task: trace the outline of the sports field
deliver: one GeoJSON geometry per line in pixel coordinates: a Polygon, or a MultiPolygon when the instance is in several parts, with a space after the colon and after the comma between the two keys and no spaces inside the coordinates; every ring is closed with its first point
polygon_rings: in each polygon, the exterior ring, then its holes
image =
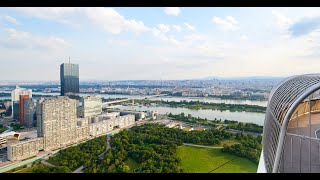
{"type": "Polygon", "coordinates": [[[257,172],[257,165],[249,160],[226,153],[224,153],[219,149],[201,148],[182,145],[183,146],[179,146],[177,151],[178,155],[181,159],[182,168],[184,169],[184,172],[195,173],[253,173],[257,172]]]}

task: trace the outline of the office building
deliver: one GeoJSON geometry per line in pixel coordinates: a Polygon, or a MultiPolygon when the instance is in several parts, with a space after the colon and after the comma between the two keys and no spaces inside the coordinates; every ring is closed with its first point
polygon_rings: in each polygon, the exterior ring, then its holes
{"type": "Polygon", "coordinates": [[[102,100],[100,96],[87,96],[82,98],[82,104],[80,113],[80,117],[89,117],[102,114],[102,100]]]}
{"type": "Polygon", "coordinates": [[[60,65],[60,73],[61,91],[61,96],[77,96],[77,95],[79,92],[79,66],[78,64],[64,63],[60,65]]]}
{"type": "Polygon", "coordinates": [[[19,106],[20,106],[19,102],[13,102],[12,111],[13,112],[12,115],[14,120],[18,120],[20,115],[19,112],[19,108],[20,110],[19,106]]]}
{"type": "Polygon", "coordinates": [[[24,115],[24,126],[28,128],[31,128],[35,126],[35,112],[34,103],[32,98],[26,98],[28,99],[24,99],[23,103],[24,115]]]}
{"type": "Polygon", "coordinates": [[[307,74],[289,77],[281,82],[273,88],[270,94],[265,119],[263,133],[262,151],[258,169],[258,172],[279,173],[320,173],[320,101],[319,97],[320,83],[320,74],[307,74]]]}
{"type": "Polygon", "coordinates": [[[20,95],[19,104],[19,117],[20,125],[23,126],[24,126],[24,101],[25,99],[29,99],[29,95],[20,95]]]}

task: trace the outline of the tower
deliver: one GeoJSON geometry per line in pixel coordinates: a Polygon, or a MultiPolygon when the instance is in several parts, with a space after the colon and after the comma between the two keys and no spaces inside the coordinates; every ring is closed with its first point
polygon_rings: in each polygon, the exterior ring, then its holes
{"type": "Polygon", "coordinates": [[[60,74],[61,90],[61,94],[62,96],[71,95],[77,95],[79,92],[79,65],[77,64],[71,64],[69,58],[69,63],[64,63],[60,65],[60,74]]]}

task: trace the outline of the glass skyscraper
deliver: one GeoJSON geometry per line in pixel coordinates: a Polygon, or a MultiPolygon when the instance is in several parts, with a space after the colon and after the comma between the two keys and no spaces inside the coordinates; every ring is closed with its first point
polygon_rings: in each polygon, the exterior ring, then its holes
{"type": "Polygon", "coordinates": [[[61,94],[62,96],[71,95],[77,95],[79,92],[79,66],[78,64],[64,63],[60,65],[60,72],[61,90],[61,94]]]}

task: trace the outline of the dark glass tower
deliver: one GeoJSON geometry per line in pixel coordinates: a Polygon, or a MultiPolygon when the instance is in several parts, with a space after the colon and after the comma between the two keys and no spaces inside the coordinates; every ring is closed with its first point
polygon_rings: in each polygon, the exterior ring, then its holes
{"type": "Polygon", "coordinates": [[[62,96],[77,95],[79,92],[79,66],[78,64],[64,63],[60,65],[60,72],[61,90],[61,94],[62,96]]]}

